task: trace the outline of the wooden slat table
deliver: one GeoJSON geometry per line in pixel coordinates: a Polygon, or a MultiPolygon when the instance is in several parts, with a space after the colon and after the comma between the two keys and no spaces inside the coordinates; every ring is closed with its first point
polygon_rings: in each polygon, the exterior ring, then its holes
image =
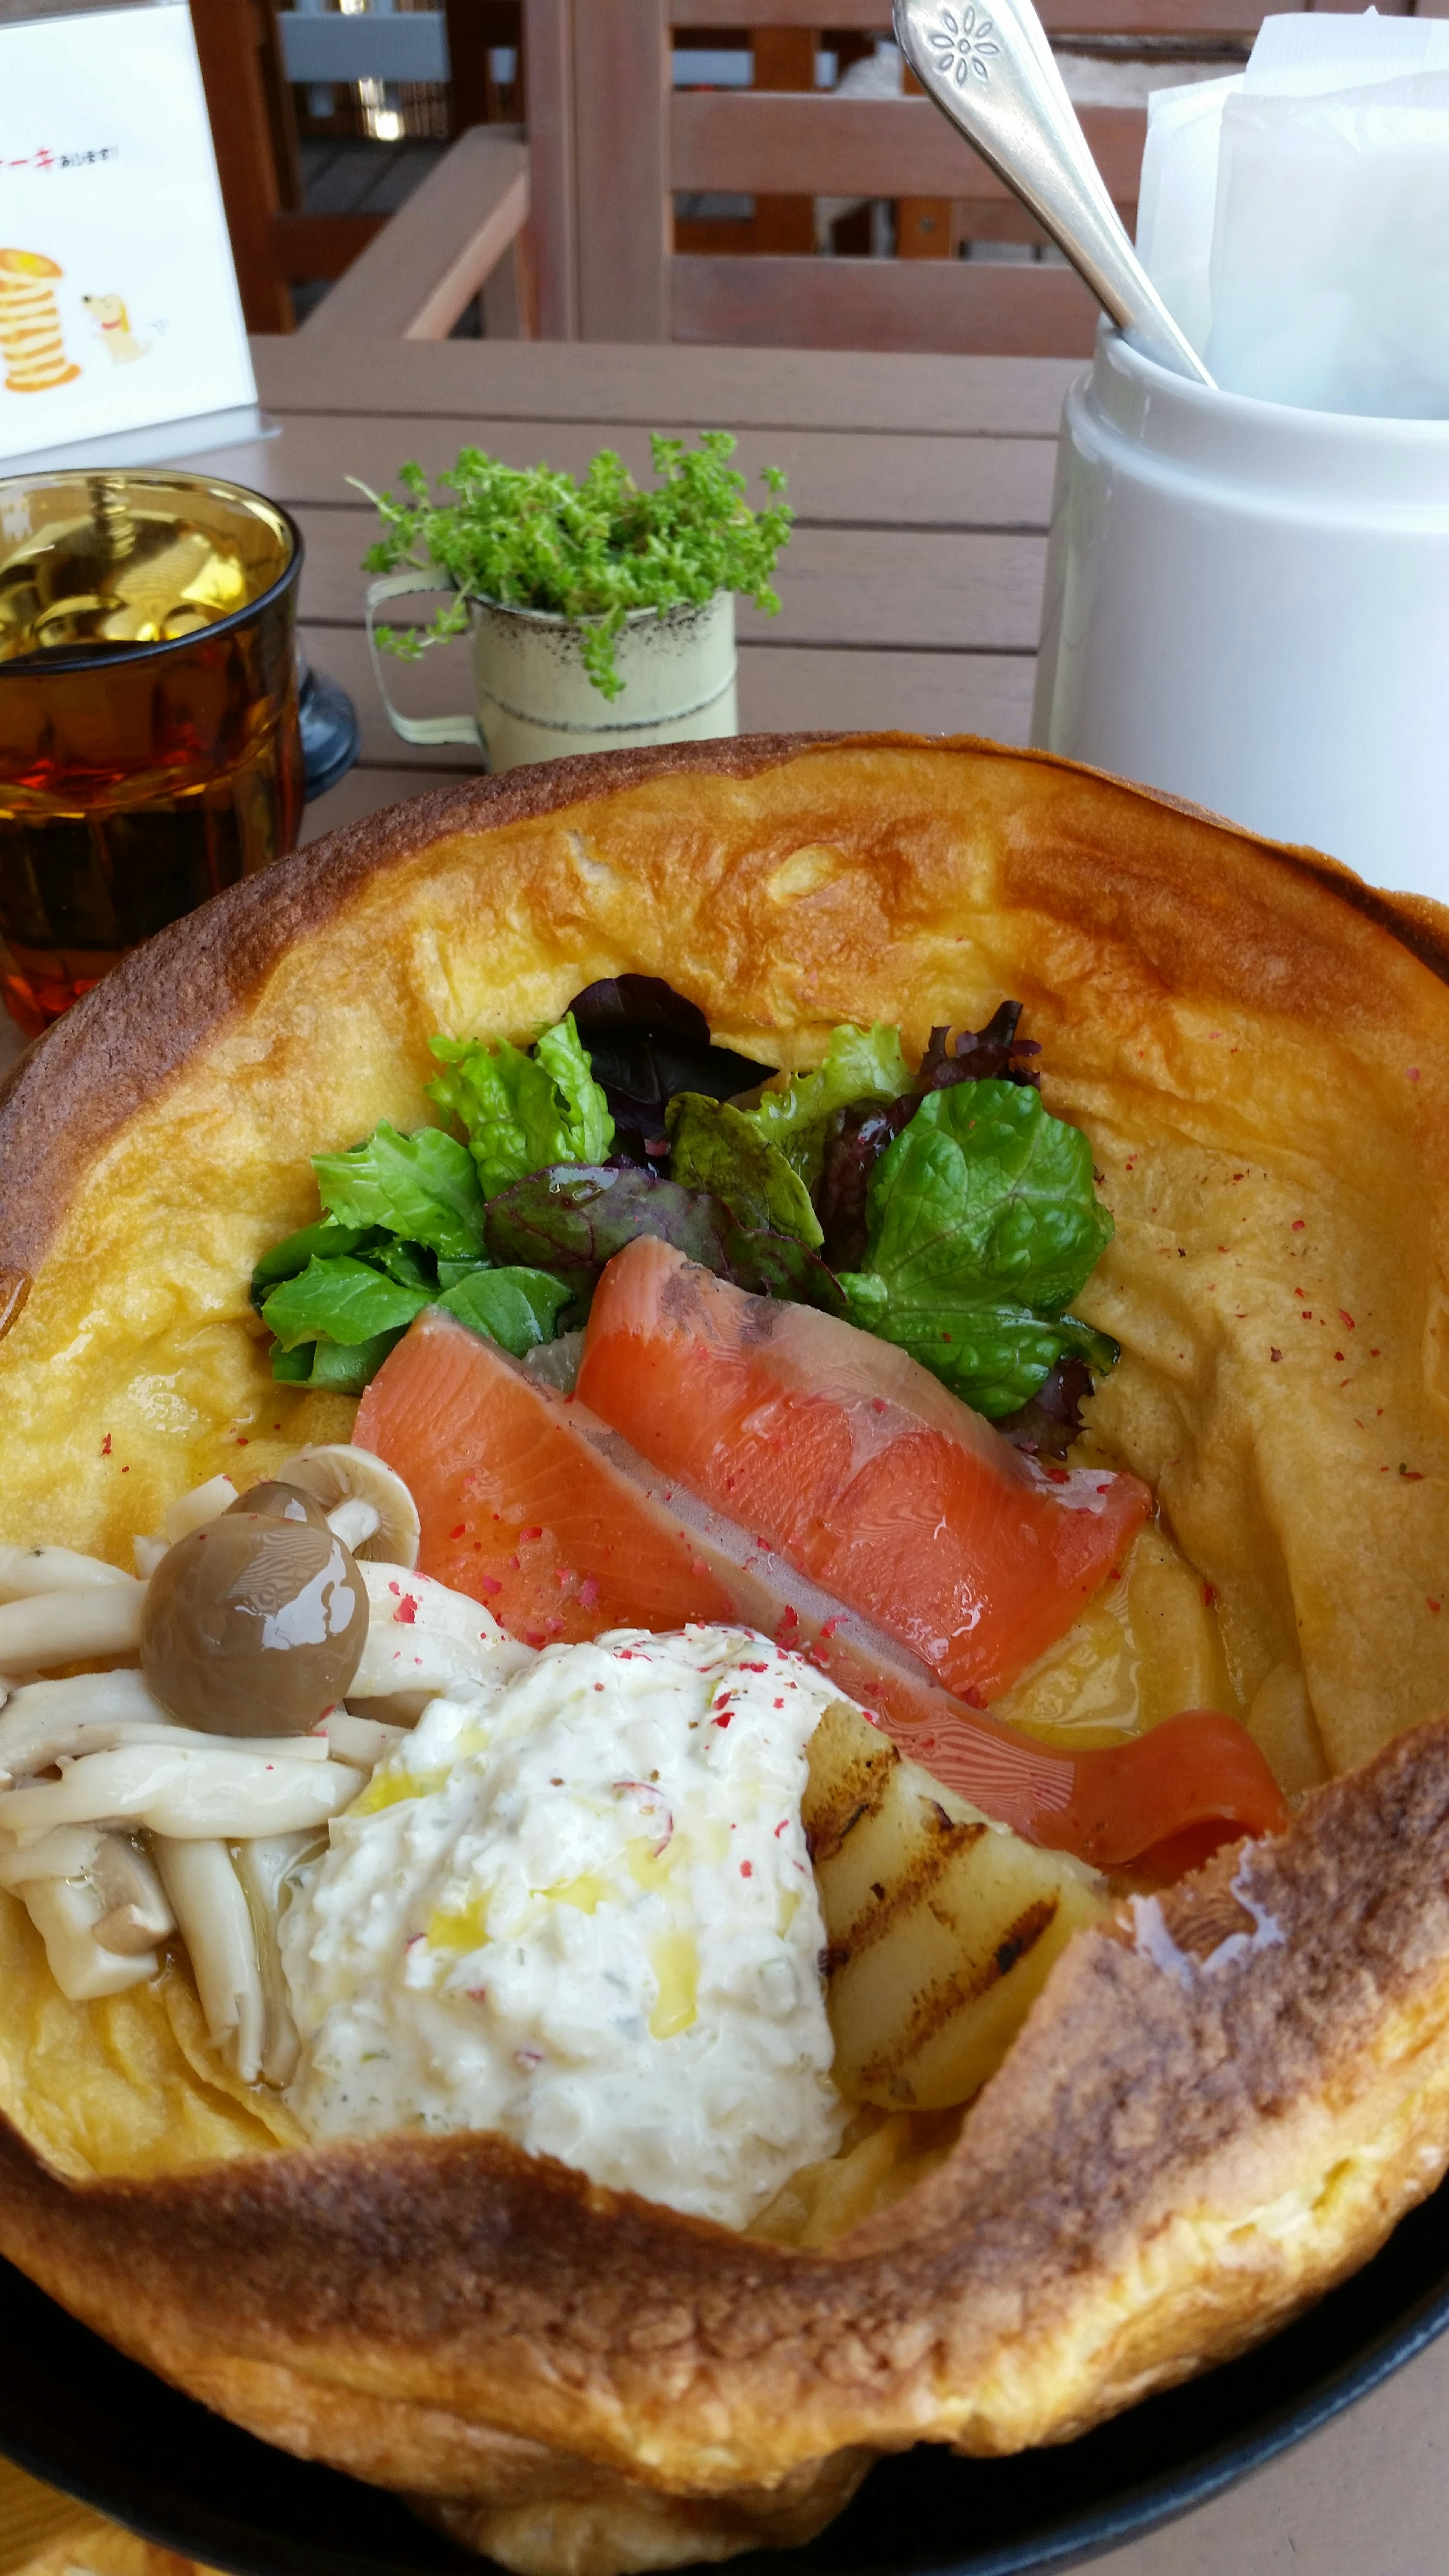
{"type": "MultiPolygon", "coordinates": [[[[1019,743],[1027,734],[1056,425],[1075,362],[453,342],[312,349],[304,337],[253,343],[263,403],[284,423],[281,437],[209,456],[208,465],[284,500],[304,528],[303,628],[308,654],[354,693],[364,730],[361,768],[308,816],[308,835],[435,779],[477,767],[468,750],[408,748],[392,733],[376,695],[362,627],[362,553],[376,531],[375,513],[345,477],[382,489],[408,458],[439,469],[469,440],[517,464],[545,461],[577,472],[607,443],[641,476],[649,470],[649,432],[728,426],[740,437],[737,461],[756,489],[763,464],[783,466],[799,520],[778,576],[784,605],[774,620],[740,604],[740,719],[745,730],[877,726],[976,731],[1019,743]]],[[[395,700],[412,714],[433,714],[468,703],[468,662],[461,646],[388,673],[395,700]]]]}
{"type": "MultiPolygon", "coordinates": [[[[283,424],[281,436],[194,461],[284,500],[305,528],[304,635],[314,661],[353,690],[364,730],[360,766],[307,814],[307,839],[478,766],[465,750],[412,751],[391,733],[376,698],[363,635],[361,555],[376,524],[348,474],[380,489],[410,457],[436,470],[471,440],[518,464],[544,461],[578,470],[601,443],[616,446],[637,472],[648,468],[648,430],[735,429],[746,472],[774,462],[787,469],[799,526],[780,573],[785,608],[776,622],[741,611],[741,721],[747,729],[890,727],[978,731],[1012,743],[1026,740],[1055,432],[1073,361],[880,356],[704,348],[453,342],[312,348],[299,338],[253,343],[263,401],[283,424]]],[[[1449,2337],[1334,2425],[1178,2523],[1097,2562],[1103,2576],[1442,2576],[1449,2570],[1449,2337]]],[[[417,714],[466,704],[468,671],[462,650],[432,655],[416,672],[394,665],[394,694],[417,714]]],[[[15,1047],[0,1015],[0,1068],[15,1047]]]]}

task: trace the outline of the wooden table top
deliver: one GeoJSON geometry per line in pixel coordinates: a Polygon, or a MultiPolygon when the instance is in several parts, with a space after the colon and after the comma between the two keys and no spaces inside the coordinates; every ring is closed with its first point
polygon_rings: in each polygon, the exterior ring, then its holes
{"type": "MultiPolygon", "coordinates": [[[[283,434],[207,457],[207,465],[284,501],[301,523],[307,546],[300,603],[308,656],[353,693],[363,728],[360,770],[309,816],[309,833],[478,765],[467,748],[409,748],[392,733],[377,697],[362,627],[362,554],[377,532],[375,513],[346,477],[382,490],[409,459],[436,471],[470,441],[520,466],[544,461],[577,472],[600,446],[614,446],[641,477],[649,471],[649,432],[729,427],[740,437],[736,461],[759,496],[761,466],[783,466],[798,524],[777,576],[784,606],[775,619],[739,603],[740,719],[743,730],[872,727],[979,732],[1017,743],[1027,736],[1055,438],[1063,393],[1080,362],[477,342],[360,344],[342,353],[311,347],[304,336],[253,341],[261,397],[283,434]]],[[[393,699],[410,715],[439,714],[469,703],[465,646],[388,668],[393,699]]]]}
{"type": "MultiPolygon", "coordinates": [[[[359,767],[307,813],[306,840],[479,765],[466,749],[411,749],[393,735],[376,697],[363,631],[361,558],[376,518],[347,475],[381,490],[411,458],[435,471],[473,442],[517,465],[546,462],[578,472],[599,445],[614,445],[637,474],[649,468],[648,432],[733,428],[751,481],[765,463],[785,467],[798,526],[779,573],[783,612],[773,621],[740,606],[740,723],[747,729],[897,727],[1026,741],[1056,432],[1063,394],[1081,362],[694,348],[447,342],[312,349],[305,336],[252,342],[261,398],[282,434],[190,460],[284,501],[305,530],[302,626],[310,658],[353,693],[363,730],[359,767]]],[[[1442,2576],[1449,2568],[1449,2336],[1337,2422],[1180,2522],[1095,2562],[1101,2576],[1442,2576]]],[[[465,656],[446,650],[389,674],[394,696],[409,714],[436,714],[468,703],[465,656]]],[[[0,1014],[0,1070],[16,1044],[0,1014]]]]}

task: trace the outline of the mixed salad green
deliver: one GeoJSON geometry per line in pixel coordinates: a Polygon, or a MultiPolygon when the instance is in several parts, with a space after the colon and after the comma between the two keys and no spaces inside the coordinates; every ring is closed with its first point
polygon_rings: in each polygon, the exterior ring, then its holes
{"type": "Polygon", "coordinates": [[[282,1381],[358,1393],[424,1306],[439,1305],[517,1356],[583,1322],[602,1266],[637,1234],[655,1234],[743,1288],[817,1305],[901,1346],[981,1413],[1002,1420],[1073,1385],[1077,1396],[1118,1357],[1117,1346],[1068,1311],[1114,1231],[1096,1193],[1087,1137],[1045,1111],[1014,1003],[977,1034],[935,1030],[920,1068],[909,1068],[895,1028],[838,1028],[818,1069],[780,1079],[712,1044],[701,1013],[654,979],[627,977],[591,987],[528,1049],[436,1036],[430,1097],[448,1122],[404,1135],[386,1122],[349,1152],[314,1157],[323,1217],[268,1252],[254,1273],[253,1300],[273,1337],[273,1374],[282,1381]]]}

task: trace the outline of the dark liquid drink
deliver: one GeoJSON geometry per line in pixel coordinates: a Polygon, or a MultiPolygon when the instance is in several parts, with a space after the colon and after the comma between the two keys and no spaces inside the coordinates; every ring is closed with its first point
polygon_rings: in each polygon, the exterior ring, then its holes
{"type": "Polygon", "coordinates": [[[37,1034],[133,946],[217,891],[292,849],[301,820],[303,786],[293,628],[301,543],[285,514],[256,495],[189,475],[133,473],[55,475],[0,486],[0,999],[29,1034],[37,1034]]]}

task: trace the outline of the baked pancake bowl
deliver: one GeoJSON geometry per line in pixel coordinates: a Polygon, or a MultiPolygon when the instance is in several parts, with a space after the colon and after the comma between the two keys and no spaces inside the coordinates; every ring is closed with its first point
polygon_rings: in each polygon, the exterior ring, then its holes
{"type": "Polygon", "coordinates": [[[907,1051],[1022,1001],[1050,1111],[1086,1130],[1117,1229],[1080,1303],[1124,1355],[1091,1402],[1085,1453],[1143,1478],[1210,1608],[1222,1683],[1296,1809],[1291,1827],[1081,1931],[1062,1952],[999,2070],[962,2114],[903,2113],[865,2131],[761,2235],[686,2216],[479,2131],[307,2144],[274,2097],[230,2079],[209,2052],[186,1960],[104,2002],[66,2004],[21,1903],[0,1895],[0,2252],[112,2342],[263,2437],[406,2493],[510,2566],[602,2576],[808,2537],[843,2503],[875,2454],[930,2439],[986,2455],[1063,2438],[1269,2333],[1367,2257],[1449,2162],[1449,1621],[1446,1617],[1449,925],[1435,907],[1374,897],[1331,863],[1273,849],[1147,793],[1029,754],[889,738],[745,741],[534,769],[399,808],[220,898],[128,962],[19,1068],[0,1107],[0,1269],[17,1310],[0,1346],[0,1541],[81,1549],[121,1566],[177,1499],[217,1473],[269,1479],[302,1447],[350,1439],[351,1400],[274,1383],[248,1286],[259,1257],[316,1215],[310,1156],[430,1122],[428,1039],[439,1030],[524,1041],[596,978],[656,975],[703,1008],[716,1041],[766,1066],[812,1064],[839,1023],[899,1025],[907,1051]]]}

